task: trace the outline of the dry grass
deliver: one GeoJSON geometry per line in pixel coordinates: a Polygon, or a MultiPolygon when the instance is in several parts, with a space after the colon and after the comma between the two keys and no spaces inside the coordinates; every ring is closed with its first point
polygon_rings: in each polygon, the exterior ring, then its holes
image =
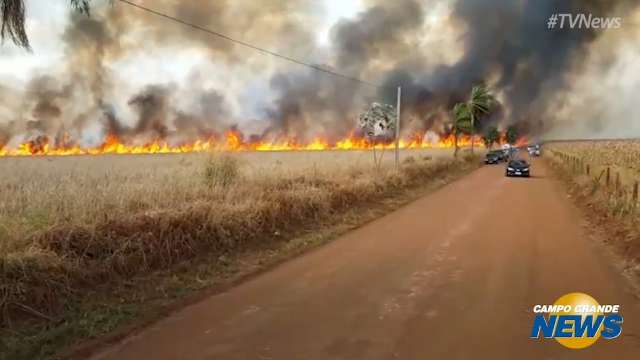
{"type": "Polygon", "coordinates": [[[640,140],[597,140],[595,141],[581,141],[557,143],[553,144],[552,147],[570,155],[577,156],[585,160],[585,162],[616,167],[625,168],[636,173],[636,175],[640,175],[640,140]]]}
{"type": "Polygon", "coordinates": [[[640,206],[635,188],[640,176],[640,141],[622,140],[620,141],[594,141],[555,143],[547,145],[547,155],[556,171],[569,183],[572,196],[585,210],[586,215],[595,223],[601,226],[608,234],[609,241],[625,259],[625,268],[628,274],[635,277],[640,275],[640,206]],[[605,178],[609,168],[609,183],[605,178]],[[636,154],[634,159],[629,154],[636,154]]]}
{"type": "Polygon", "coordinates": [[[82,301],[84,290],[120,284],[134,277],[171,268],[177,264],[207,254],[213,259],[224,259],[225,255],[247,250],[259,244],[277,241],[282,233],[340,212],[347,208],[387,196],[400,189],[420,184],[463,163],[449,159],[450,152],[422,150],[403,152],[403,166],[400,174],[392,170],[392,156],[388,155],[381,171],[374,172],[370,152],[249,153],[228,155],[126,156],[18,159],[14,158],[0,159],[0,236],[0,269],[3,279],[0,289],[1,325],[8,326],[24,317],[54,320],[75,302],[82,301]]]}
{"type": "Polygon", "coordinates": [[[583,141],[552,143],[547,147],[559,162],[576,176],[582,176],[581,181],[587,183],[592,195],[600,192],[607,195],[609,207],[617,214],[624,215],[634,211],[638,206],[637,198],[634,198],[634,192],[640,179],[640,140],[605,140],[601,141],[583,141]]]}
{"type": "Polygon", "coordinates": [[[636,181],[640,180],[640,140],[596,140],[592,141],[576,141],[570,142],[552,143],[550,148],[569,156],[575,157],[579,159],[590,166],[591,172],[597,175],[607,168],[609,168],[614,181],[619,174],[620,180],[623,184],[630,185],[636,181]]]}

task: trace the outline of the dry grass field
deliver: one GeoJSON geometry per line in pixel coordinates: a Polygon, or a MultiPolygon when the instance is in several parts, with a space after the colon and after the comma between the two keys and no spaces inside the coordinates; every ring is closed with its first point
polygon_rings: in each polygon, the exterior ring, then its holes
{"type": "Polygon", "coordinates": [[[561,150],[566,153],[582,158],[585,162],[624,168],[637,172],[640,176],[640,140],[630,139],[632,140],[605,140],[579,141],[556,143],[552,145],[555,148],[561,150]]]}
{"type": "MultiPolygon", "coordinates": [[[[175,267],[204,256],[211,261],[225,261],[229,256],[266,244],[286,241],[286,235],[352,208],[372,203],[455,172],[461,173],[479,164],[479,159],[466,155],[454,161],[451,150],[407,150],[402,152],[402,171],[394,171],[393,152],[387,151],[381,169],[375,170],[371,152],[353,151],[114,156],[0,158],[0,268],[3,278],[0,287],[0,330],[8,328],[12,335],[24,323],[57,323],[68,321],[69,311],[85,301],[87,296],[100,300],[97,289],[109,294],[133,280],[158,271],[171,272],[175,267]]],[[[21,336],[14,336],[12,342],[27,344],[21,336]]],[[[36,340],[29,347],[38,348],[36,340]]],[[[92,323],[84,318],[85,327],[92,323]]]]}
{"type": "Polygon", "coordinates": [[[591,172],[597,175],[608,168],[614,178],[619,176],[622,183],[629,186],[640,179],[640,140],[592,140],[590,141],[577,141],[557,143],[553,143],[550,147],[570,156],[575,157],[581,160],[585,165],[589,165],[591,172]]]}
{"type": "MultiPolygon", "coordinates": [[[[632,197],[635,185],[640,179],[640,140],[592,140],[590,141],[576,141],[551,143],[547,148],[564,157],[578,163],[572,165],[572,170],[579,174],[586,175],[598,180],[593,186],[605,186],[632,197]],[[607,184],[607,173],[609,178],[607,184]]],[[[635,206],[633,203],[628,205],[635,206]]]]}
{"type": "MultiPolygon", "coordinates": [[[[311,152],[268,152],[231,154],[238,171],[227,184],[217,184],[216,174],[207,174],[208,165],[215,167],[215,159],[210,163],[209,154],[104,156],[12,158],[0,158],[0,218],[0,254],[5,254],[28,247],[33,236],[59,226],[90,227],[106,221],[131,219],[137,216],[159,214],[163,212],[181,212],[205,202],[228,206],[242,206],[244,200],[250,204],[258,200],[264,190],[291,179],[323,180],[339,183],[366,182],[374,179],[371,153],[364,151],[339,151],[311,152]]],[[[401,158],[412,157],[419,159],[425,156],[435,158],[451,156],[450,150],[408,150],[402,152],[401,158]]],[[[393,153],[386,151],[381,175],[386,175],[393,167],[393,153]]],[[[301,190],[314,190],[310,187],[301,190]]]]}
{"type": "Polygon", "coordinates": [[[587,141],[557,142],[546,145],[546,154],[552,165],[567,182],[572,196],[583,209],[592,222],[601,226],[608,234],[609,242],[617,249],[624,259],[625,269],[630,276],[640,276],[640,203],[639,199],[640,165],[640,140],[605,140],[601,141],[587,141]]]}

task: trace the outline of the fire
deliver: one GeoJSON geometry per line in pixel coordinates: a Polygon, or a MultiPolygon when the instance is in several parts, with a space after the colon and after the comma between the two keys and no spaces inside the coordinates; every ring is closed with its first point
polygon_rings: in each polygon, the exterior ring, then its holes
{"type": "MultiPolygon", "coordinates": [[[[30,141],[21,144],[15,148],[4,147],[0,146],[0,157],[7,156],[59,156],[82,155],[119,154],[168,154],[205,152],[214,150],[227,151],[315,151],[338,150],[365,150],[374,148],[374,144],[365,138],[355,136],[352,134],[343,139],[333,142],[319,137],[305,143],[294,139],[284,139],[271,142],[261,141],[246,141],[238,131],[228,131],[221,137],[195,141],[191,143],[179,145],[172,145],[162,140],[153,141],[140,145],[131,145],[112,135],[108,135],[100,146],[87,148],[76,145],[65,145],[57,146],[51,143],[48,137],[40,136],[30,141]]],[[[398,146],[403,149],[453,148],[455,143],[454,135],[443,137],[434,142],[426,141],[421,134],[415,134],[409,137],[401,139],[398,146]]],[[[461,136],[458,140],[458,146],[463,147],[471,146],[472,141],[470,136],[461,136]]],[[[395,143],[391,142],[383,144],[375,144],[376,148],[394,149],[395,143]]],[[[473,144],[478,147],[484,147],[483,141],[477,136],[473,144]]]]}

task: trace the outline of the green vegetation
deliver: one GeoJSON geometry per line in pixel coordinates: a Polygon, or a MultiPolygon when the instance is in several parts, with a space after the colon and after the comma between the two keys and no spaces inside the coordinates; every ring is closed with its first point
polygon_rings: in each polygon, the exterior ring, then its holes
{"type": "Polygon", "coordinates": [[[471,134],[472,138],[471,145],[471,150],[473,153],[475,142],[475,137],[477,130],[478,123],[477,120],[481,116],[489,114],[491,108],[496,101],[493,95],[483,86],[473,86],[469,99],[466,104],[469,112],[471,124],[471,134]]]}
{"type": "Polygon", "coordinates": [[[469,134],[473,131],[472,128],[472,124],[471,115],[467,104],[463,103],[459,103],[454,106],[453,110],[452,129],[454,135],[455,141],[455,145],[454,156],[457,157],[459,150],[458,140],[461,134],[469,134]]]}
{"type": "Polygon", "coordinates": [[[458,139],[461,134],[467,134],[471,136],[471,152],[474,153],[475,141],[475,136],[478,130],[478,119],[483,116],[489,114],[496,101],[495,97],[490,93],[486,87],[482,86],[474,86],[471,91],[468,101],[456,104],[453,109],[452,130],[455,137],[455,157],[458,153],[458,139]]]}
{"type": "Polygon", "coordinates": [[[485,134],[483,137],[483,141],[485,145],[486,148],[491,149],[494,144],[500,140],[500,133],[497,128],[498,127],[492,126],[491,126],[486,129],[485,134]]]}
{"type": "Polygon", "coordinates": [[[519,137],[519,134],[517,130],[514,126],[509,126],[506,131],[506,139],[509,144],[514,145],[517,141],[519,137]]]}

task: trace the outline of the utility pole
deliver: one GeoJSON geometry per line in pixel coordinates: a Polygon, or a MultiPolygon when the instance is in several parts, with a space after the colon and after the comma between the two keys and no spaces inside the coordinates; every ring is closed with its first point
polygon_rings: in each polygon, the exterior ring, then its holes
{"type": "Polygon", "coordinates": [[[396,132],[395,135],[395,162],[396,170],[399,170],[399,151],[400,129],[401,107],[401,88],[399,85],[397,95],[397,115],[395,127],[396,132]]]}

